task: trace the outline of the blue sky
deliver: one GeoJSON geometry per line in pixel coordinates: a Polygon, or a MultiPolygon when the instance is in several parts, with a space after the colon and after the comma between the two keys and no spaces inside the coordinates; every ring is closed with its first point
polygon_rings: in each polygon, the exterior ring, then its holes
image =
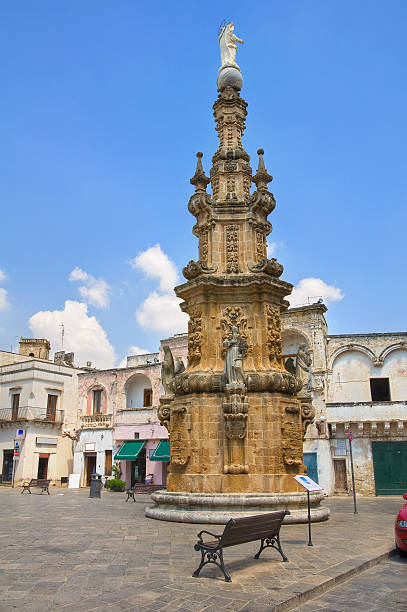
{"type": "Polygon", "coordinates": [[[296,285],[303,279],[315,278],[338,291],[327,296],[329,333],[405,331],[405,248],[407,179],[406,144],[407,72],[405,32],[407,5],[405,1],[300,1],[234,2],[226,14],[220,3],[108,1],[36,2],[4,0],[0,7],[2,67],[0,181],[1,215],[0,288],[0,347],[8,351],[20,335],[47,334],[55,350],[60,350],[60,322],[65,324],[65,350],[74,349],[82,363],[88,357],[103,366],[119,362],[134,347],[156,351],[159,340],[184,323],[165,314],[175,307],[169,285],[188,261],[197,258],[197,239],[190,233],[194,220],[187,210],[196,151],[203,151],[206,172],[218,144],[212,114],[219,60],[217,30],[222,19],[234,20],[236,34],[245,40],[236,57],[245,77],[242,95],[250,104],[244,143],[255,168],[257,148],[263,147],[278,207],[270,217],[274,230],[270,237],[275,255],[285,267],[283,278],[296,285]]]}

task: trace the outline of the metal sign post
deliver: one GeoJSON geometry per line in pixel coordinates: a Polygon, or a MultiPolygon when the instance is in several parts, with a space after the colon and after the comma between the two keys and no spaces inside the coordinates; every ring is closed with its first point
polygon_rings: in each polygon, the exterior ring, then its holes
{"type": "Polygon", "coordinates": [[[349,430],[348,435],[349,439],[350,459],[351,466],[352,484],[353,497],[354,505],[354,514],[358,514],[356,503],[356,494],[355,489],[354,470],[353,461],[352,446],[353,434],[352,430],[349,430]]]}
{"type": "Polygon", "coordinates": [[[308,521],[308,546],[313,546],[312,542],[311,533],[311,519],[310,496],[310,491],[321,491],[322,489],[319,484],[314,481],[307,476],[303,475],[294,476],[294,479],[307,490],[307,499],[308,521]]]}

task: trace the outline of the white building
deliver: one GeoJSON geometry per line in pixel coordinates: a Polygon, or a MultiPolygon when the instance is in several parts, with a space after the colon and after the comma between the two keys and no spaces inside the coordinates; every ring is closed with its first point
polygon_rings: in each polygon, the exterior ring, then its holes
{"type": "Polygon", "coordinates": [[[0,401],[0,456],[2,482],[12,482],[13,460],[17,430],[22,430],[22,436],[16,441],[19,447],[15,459],[14,479],[16,484],[32,478],[47,478],[58,482],[63,477],[68,477],[72,470],[73,460],[72,441],[64,434],[64,430],[74,431],[77,420],[78,369],[73,366],[73,354],[57,353],[55,357],[56,363],[49,361],[49,342],[45,340],[35,340],[21,339],[20,350],[30,353],[17,355],[12,353],[0,352],[0,401]],[[38,354],[46,356],[39,359],[38,354]]]}

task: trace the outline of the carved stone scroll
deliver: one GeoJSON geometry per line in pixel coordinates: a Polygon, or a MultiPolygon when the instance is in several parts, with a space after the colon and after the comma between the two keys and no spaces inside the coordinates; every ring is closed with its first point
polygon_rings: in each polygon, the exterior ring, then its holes
{"type": "Polygon", "coordinates": [[[245,457],[245,440],[247,432],[248,402],[247,396],[245,396],[245,384],[236,385],[230,384],[226,386],[226,394],[222,404],[224,415],[225,437],[224,473],[237,474],[248,473],[248,468],[245,457]]]}

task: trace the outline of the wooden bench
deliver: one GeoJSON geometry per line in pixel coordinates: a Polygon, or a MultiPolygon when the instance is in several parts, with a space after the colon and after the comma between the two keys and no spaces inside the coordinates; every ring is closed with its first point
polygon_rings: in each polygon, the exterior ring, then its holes
{"type": "Polygon", "coordinates": [[[50,496],[49,489],[49,485],[51,481],[52,480],[40,479],[32,479],[28,482],[29,483],[25,482],[22,484],[23,490],[20,492],[23,493],[26,489],[31,495],[31,487],[40,488],[41,488],[41,494],[46,491],[50,496]]]}
{"type": "Polygon", "coordinates": [[[222,571],[225,577],[225,582],[231,582],[231,578],[226,570],[223,559],[223,548],[237,545],[258,540],[261,540],[260,548],[254,558],[258,559],[261,553],[265,548],[270,547],[275,548],[281,555],[284,562],[288,561],[281,547],[279,534],[281,526],[285,516],[290,514],[289,510],[284,510],[270,513],[235,519],[230,519],[226,525],[222,534],[217,535],[203,529],[198,535],[199,541],[195,544],[194,549],[201,552],[201,561],[199,566],[191,576],[198,577],[200,572],[204,565],[212,563],[218,566],[222,571]],[[204,541],[201,534],[208,534],[217,540],[204,541]]]}

